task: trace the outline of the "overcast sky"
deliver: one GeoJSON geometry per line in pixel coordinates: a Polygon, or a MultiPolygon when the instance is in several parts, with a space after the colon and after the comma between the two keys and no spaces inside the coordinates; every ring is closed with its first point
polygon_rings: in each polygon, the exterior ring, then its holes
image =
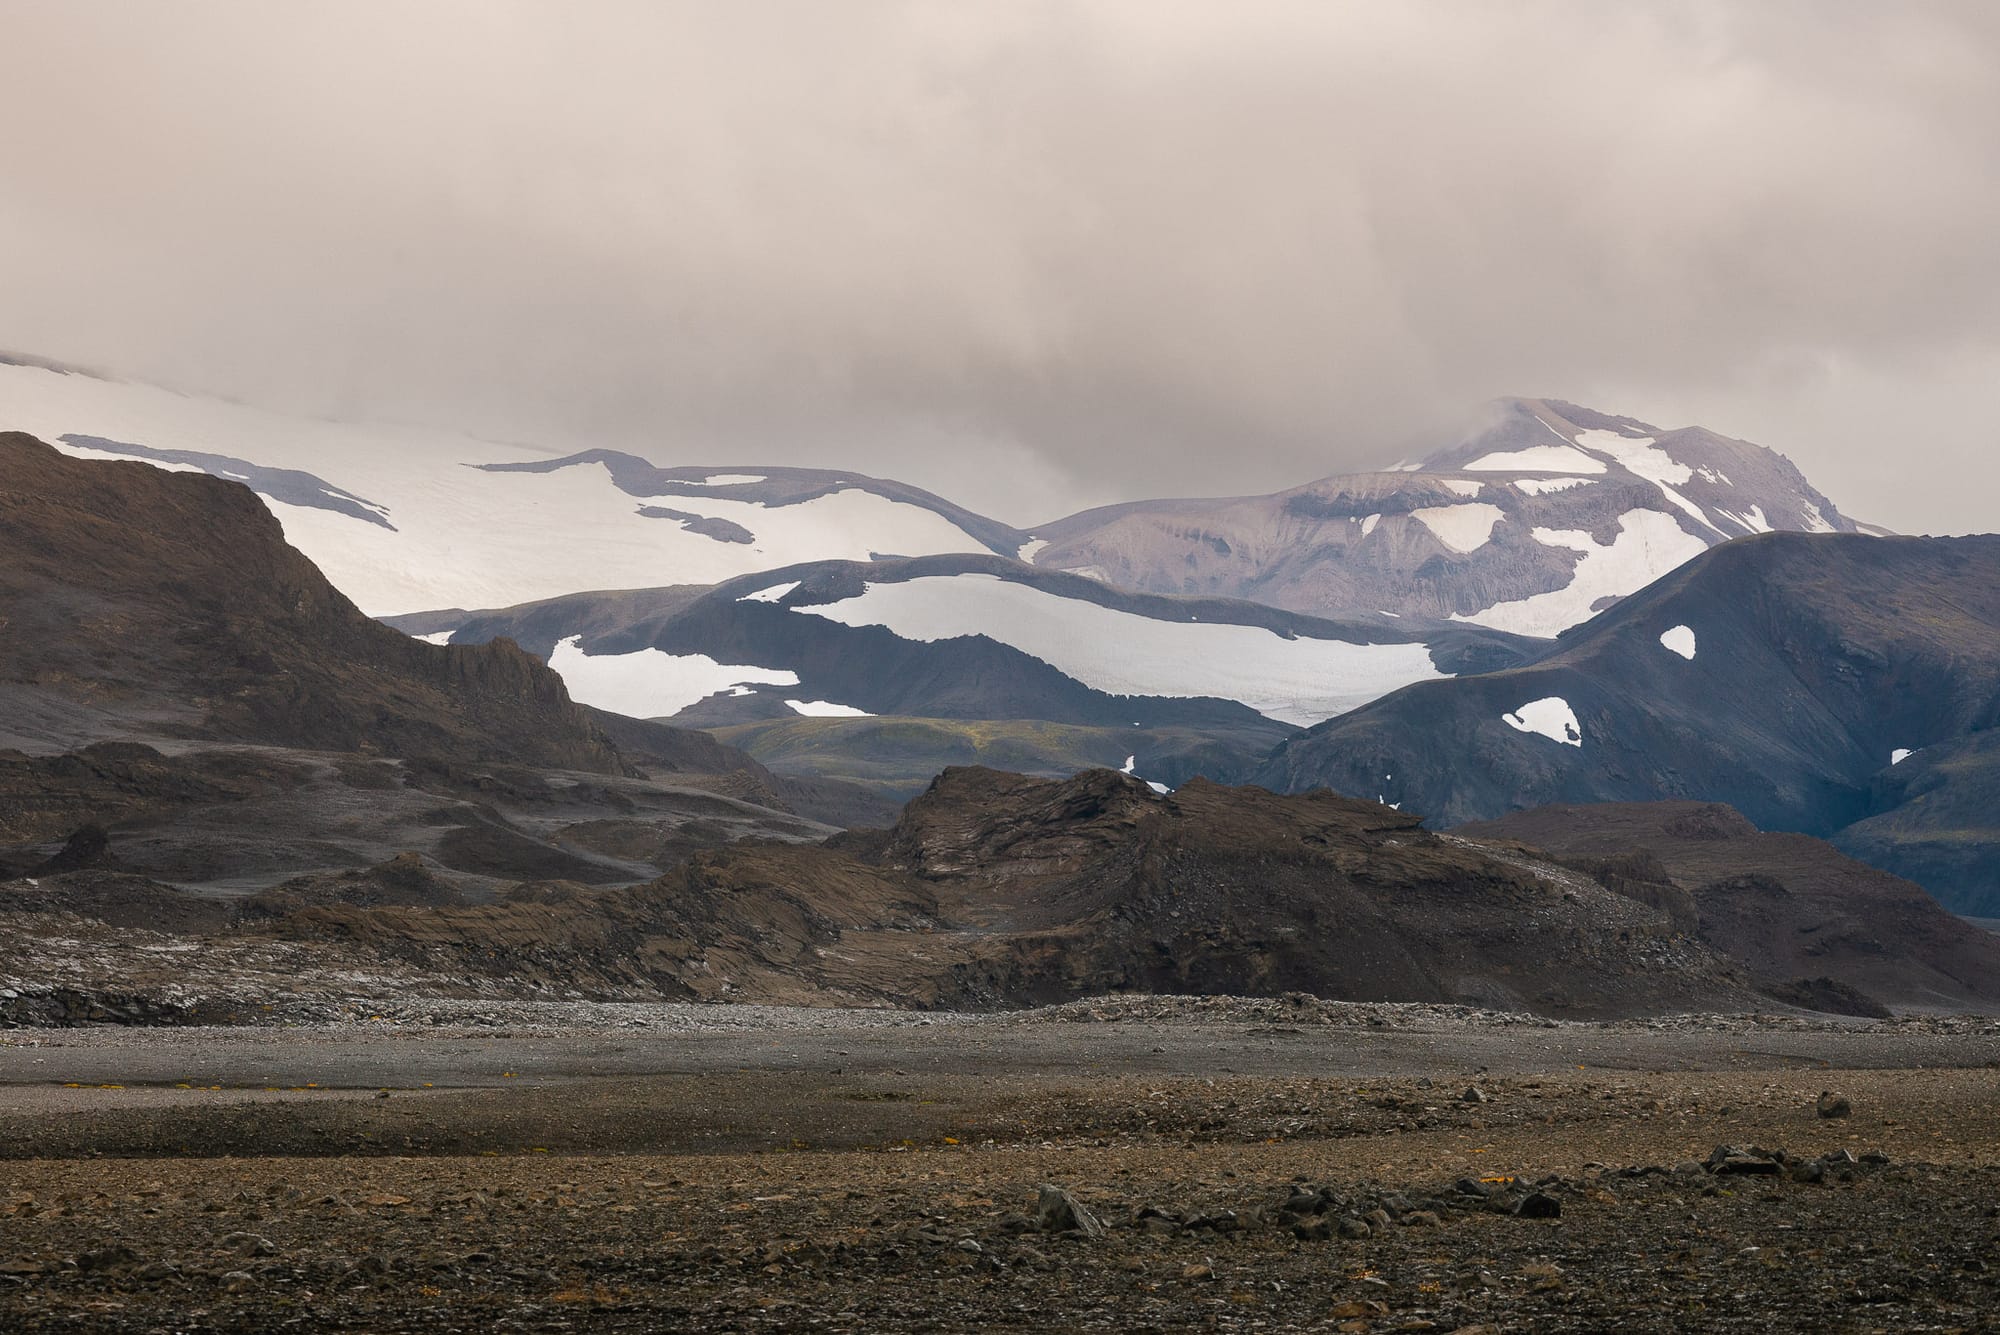
{"type": "Polygon", "coordinates": [[[668,463],[820,463],[899,476],[1018,523],[1128,496],[1265,491],[1443,443],[1493,395],[1548,395],[1675,426],[1696,422],[1784,450],[1850,514],[1909,531],[1994,530],[2000,516],[2000,3],[1850,2],[1615,3],[918,0],[315,4],[0,0],[0,345],[326,415],[422,420],[516,440],[626,446],[668,463]]]}

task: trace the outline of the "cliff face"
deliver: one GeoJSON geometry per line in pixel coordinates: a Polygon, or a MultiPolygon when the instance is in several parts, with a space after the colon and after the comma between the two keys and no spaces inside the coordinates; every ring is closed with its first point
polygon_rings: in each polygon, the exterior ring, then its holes
{"type": "Polygon", "coordinates": [[[449,648],[424,644],[367,618],[286,541],[279,523],[247,487],[202,474],[169,472],[137,463],[78,461],[20,433],[0,434],[0,703],[14,708],[15,724],[0,742],[72,745],[92,737],[134,731],[315,749],[517,762],[607,773],[625,768],[615,748],[587,712],[570,700],[560,678],[509,642],[449,648]]]}

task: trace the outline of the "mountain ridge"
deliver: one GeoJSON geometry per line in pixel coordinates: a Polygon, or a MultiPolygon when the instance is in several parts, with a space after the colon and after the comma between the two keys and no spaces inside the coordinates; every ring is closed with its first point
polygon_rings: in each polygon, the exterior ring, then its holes
{"type": "Polygon", "coordinates": [[[1984,756],[2000,722],[2000,536],[1932,539],[1793,534],[1761,535],[1719,547],[1562,636],[1536,658],[1498,673],[1414,685],[1283,742],[1254,777],[1285,791],[1324,784],[1343,791],[1378,793],[1446,827],[1549,803],[1686,799],[1729,803],[1764,829],[1801,831],[1860,850],[1872,832],[1875,864],[1901,871],[1893,846],[1929,833],[1966,850],[1949,876],[1924,875],[1921,882],[1949,905],[1989,904],[2000,873],[2000,835],[1988,806],[1999,770],[1959,763],[1960,802],[1947,804],[1938,787],[1954,748],[1984,756]],[[1910,827],[1898,836],[1890,812],[1910,827]]]}

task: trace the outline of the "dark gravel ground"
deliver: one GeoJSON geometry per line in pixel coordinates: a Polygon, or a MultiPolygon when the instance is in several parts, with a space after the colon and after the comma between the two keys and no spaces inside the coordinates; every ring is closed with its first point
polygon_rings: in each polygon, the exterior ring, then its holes
{"type": "Polygon", "coordinates": [[[11,1033],[1,1055],[0,1330],[209,1331],[958,1330],[1995,1331],[2000,1325],[2000,1043],[1984,1024],[1931,1026],[1915,1060],[1893,1061],[1892,1029],[1709,1024],[1657,1030],[1433,1022],[1392,1037],[1319,1028],[1269,1034],[1224,1012],[1206,1022],[892,1024],[787,1034],[782,1017],[682,1046],[701,1055],[669,1070],[670,1043],[605,1078],[525,1069],[557,1060],[561,1034],[410,1036],[196,1032],[11,1033]],[[225,1063],[283,1054],[304,1075],[318,1043],[333,1051],[394,1047],[368,1075],[420,1065],[447,1079],[377,1088],[62,1087],[120,1051],[148,1072],[170,1051],[225,1063]],[[1784,1152],[1785,1159],[1742,1155],[1722,1174],[1699,1166],[1719,1144],[1784,1152]],[[1040,1208],[1044,1185],[1064,1187],[1092,1220],[1040,1208]],[[523,1073],[485,1075],[483,1063],[519,1040],[523,1073]],[[1850,1103],[1846,1117],[1820,1117],[1815,1101],[1828,1088],[1850,1103]]]}

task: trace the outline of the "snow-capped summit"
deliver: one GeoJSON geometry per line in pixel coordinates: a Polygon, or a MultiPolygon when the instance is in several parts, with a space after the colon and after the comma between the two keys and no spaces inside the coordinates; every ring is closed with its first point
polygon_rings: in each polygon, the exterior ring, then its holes
{"type": "Polygon", "coordinates": [[[1123,586],[1167,593],[1245,597],[1316,616],[1365,610],[1461,620],[1525,635],[1553,636],[1722,541],[1772,530],[1859,531],[1780,454],[1697,427],[1668,430],[1552,400],[1516,399],[1502,403],[1495,423],[1472,439],[1396,470],[1334,477],[1268,496],[1143,502],[1092,510],[1034,530],[1047,545],[1034,556],[1036,565],[1089,573],[1123,586]]]}

